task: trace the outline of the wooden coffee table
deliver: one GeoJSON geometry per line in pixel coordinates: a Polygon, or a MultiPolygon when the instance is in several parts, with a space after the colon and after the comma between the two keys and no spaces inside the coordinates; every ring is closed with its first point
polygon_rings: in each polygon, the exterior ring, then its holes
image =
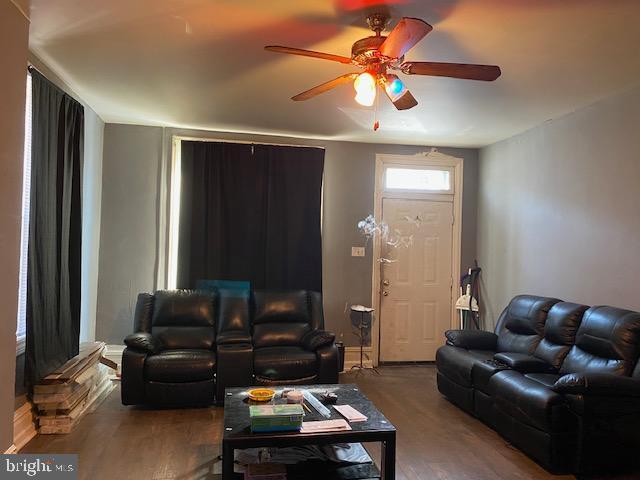
{"type": "MultiPolygon", "coordinates": [[[[382,464],[380,468],[383,480],[395,480],[396,429],[362,392],[353,384],[332,385],[288,386],[276,387],[277,394],[274,403],[284,402],[279,398],[283,389],[290,388],[309,390],[319,399],[320,393],[328,390],[337,394],[338,398],[337,404],[349,404],[369,418],[366,422],[350,423],[352,430],[322,433],[307,434],[295,432],[251,433],[250,428],[249,411],[247,397],[247,388],[229,388],[225,390],[224,409],[223,460],[223,480],[232,480],[234,467],[234,450],[241,449],[267,447],[290,447],[295,446],[366,442],[380,442],[382,447],[382,464]]],[[[305,421],[327,420],[311,407],[311,413],[305,411],[305,421]]],[[[331,419],[343,419],[339,413],[329,406],[331,413],[331,419]]]]}

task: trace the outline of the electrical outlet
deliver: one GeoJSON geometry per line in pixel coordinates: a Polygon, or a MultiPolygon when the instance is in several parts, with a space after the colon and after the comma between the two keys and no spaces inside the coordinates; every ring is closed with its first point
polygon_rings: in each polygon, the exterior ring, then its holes
{"type": "Polygon", "coordinates": [[[363,247],[352,247],[351,256],[354,257],[364,257],[365,255],[365,248],[363,247]]]}

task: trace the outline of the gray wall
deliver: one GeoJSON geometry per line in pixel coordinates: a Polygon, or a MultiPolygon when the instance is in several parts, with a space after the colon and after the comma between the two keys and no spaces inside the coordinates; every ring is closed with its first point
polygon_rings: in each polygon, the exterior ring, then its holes
{"type": "Polygon", "coordinates": [[[0,43],[2,50],[0,57],[0,90],[2,94],[2,108],[0,108],[0,226],[0,264],[2,268],[0,276],[0,453],[4,453],[11,445],[13,437],[14,381],[16,354],[16,324],[18,289],[19,246],[20,238],[24,127],[24,119],[29,22],[10,1],[0,2],[0,43]]]}
{"type": "Polygon", "coordinates": [[[522,134],[482,149],[480,155],[480,181],[478,215],[478,256],[483,269],[483,297],[489,320],[493,320],[513,295],[520,293],[548,295],[586,304],[606,304],[640,310],[638,276],[640,265],[640,87],[606,99],[556,120],[548,122],[522,134]]]}
{"type": "Polygon", "coordinates": [[[133,332],[132,314],[138,292],[154,291],[157,256],[159,191],[158,185],[162,148],[162,128],[109,124],[105,124],[102,178],[102,203],[97,306],[96,339],[112,344],[122,344],[125,336],[133,332]]]}
{"type": "MultiPolygon", "coordinates": [[[[323,226],[323,280],[326,327],[343,336],[347,344],[357,344],[344,313],[345,303],[371,304],[371,251],[363,258],[351,258],[351,246],[361,246],[365,242],[356,227],[357,221],[373,213],[375,153],[412,154],[427,151],[429,147],[403,146],[341,142],[167,129],[163,134],[162,128],[112,124],[105,126],[103,177],[102,216],[98,294],[97,338],[118,345],[132,329],[132,313],[137,292],[154,290],[155,271],[158,260],[156,245],[163,240],[157,236],[160,201],[161,165],[169,163],[171,136],[175,134],[231,140],[324,146],[326,150],[325,163],[323,226]]],[[[477,173],[477,150],[442,148],[441,152],[464,158],[463,241],[463,267],[471,263],[475,256],[477,173]]]]}
{"type": "Polygon", "coordinates": [[[91,109],[85,105],[85,114],[84,137],[85,145],[83,169],[83,188],[82,199],[83,203],[82,220],[82,260],[81,307],[80,342],[95,340],[97,305],[99,254],[102,189],[102,169],[104,121],[91,109]]]}

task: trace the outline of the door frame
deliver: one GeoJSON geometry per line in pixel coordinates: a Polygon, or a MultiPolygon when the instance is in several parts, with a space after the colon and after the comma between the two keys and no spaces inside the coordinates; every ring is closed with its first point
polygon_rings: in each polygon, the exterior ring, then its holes
{"type": "MultiPolygon", "coordinates": [[[[451,301],[450,322],[451,328],[455,328],[458,324],[456,316],[455,303],[457,299],[457,281],[461,271],[462,219],[463,172],[463,159],[442,153],[433,148],[431,151],[410,155],[376,154],[374,205],[374,215],[376,222],[380,222],[382,218],[382,207],[384,198],[453,202],[452,255],[451,301]],[[383,185],[383,177],[384,167],[390,164],[425,167],[450,167],[453,172],[453,193],[385,192],[383,185]]],[[[381,251],[381,244],[380,239],[377,235],[373,240],[372,269],[372,305],[375,310],[371,334],[373,363],[378,366],[380,359],[381,330],[380,326],[381,312],[381,265],[378,261],[381,251]]]]}

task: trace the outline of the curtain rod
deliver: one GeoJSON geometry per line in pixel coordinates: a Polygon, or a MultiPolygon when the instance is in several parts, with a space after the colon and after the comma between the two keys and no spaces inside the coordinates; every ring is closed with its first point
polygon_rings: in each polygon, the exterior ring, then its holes
{"type": "Polygon", "coordinates": [[[313,145],[290,144],[274,143],[266,142],[246,141],[238,140],[220,139],[204,137],[195,137],[179,135],[173,135],[174,139],[193,141],[212,142],[257,145],[280,146],[288,147],[311,148],[316,148],[326,150],[326,147],[313,145]]]}
{"type": "MultiPolygon", "coordinates": [[[[88,107],[91,111],[93,109],[85,103],[64,80],[59,77],[55,72],[51,71],[50,74],[44,72],[35,65],[29,60],[28,61],[27,71],[35,71],[43,77],[47,81],[56,88],[60,90],[63,94],[82,105],[83,109],[88,107]]],[[[48,69],[45,63],[44,66],[48,69]]]]}

